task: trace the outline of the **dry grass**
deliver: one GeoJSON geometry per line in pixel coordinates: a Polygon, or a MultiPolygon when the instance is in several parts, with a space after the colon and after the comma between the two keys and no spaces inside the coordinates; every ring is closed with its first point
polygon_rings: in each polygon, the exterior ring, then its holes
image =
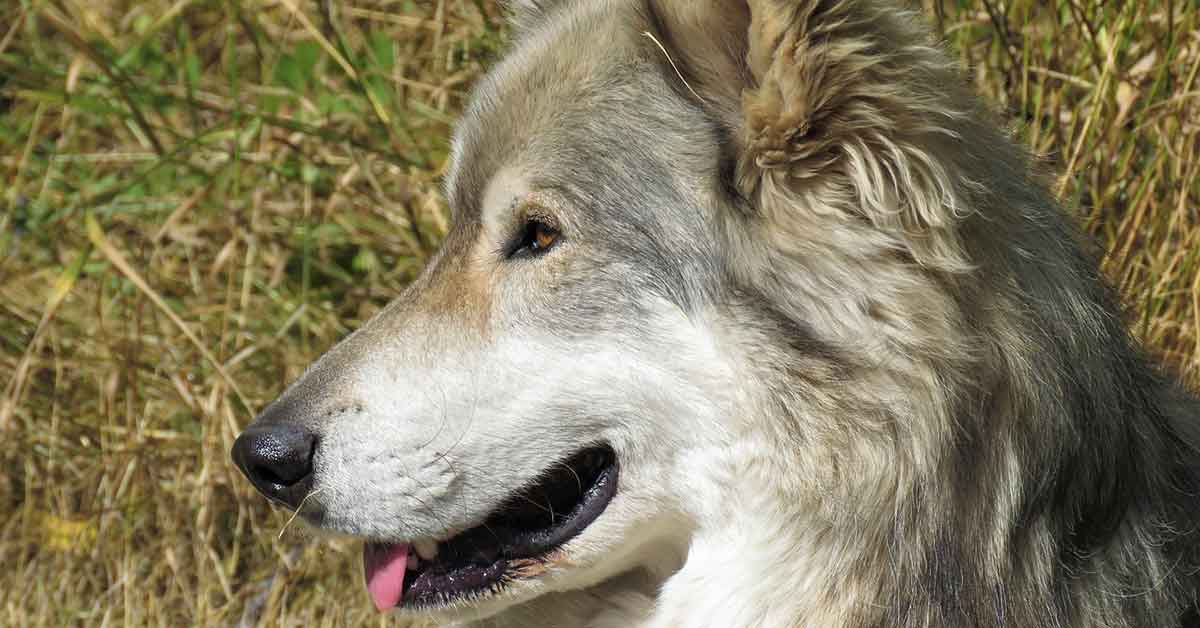
{"type": "MultiPolygon", "coordinates": [[[[499,11],[492,0],[354,0],[328,5],[302,1],[25,0],[0,6],[0,310],[0,625],[119,624],[357,624],[376,620],[359,584],[358,548],[347,542],[310,542],[242,482],[226,456],[236,432],[315,356],[387,301],[417,272],[447,226],[437,182],[445,163],[449,128],[472,80],[503,45],[499,11]]],[[[931,13],[983,92],[1016,121],[1019,135],[1045,158],[1063,197],[1109,252],[1104,265],[1129,303],[1134,331],[1195,385],[1200,377],[1200,8],[1182,0],[1115,3],[1098,0],[961,0],[931,13]]]]}

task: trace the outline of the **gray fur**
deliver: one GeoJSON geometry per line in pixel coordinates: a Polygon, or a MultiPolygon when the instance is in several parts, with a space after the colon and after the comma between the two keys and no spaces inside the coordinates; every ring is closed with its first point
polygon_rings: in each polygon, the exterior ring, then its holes
{"type": "MultiPolygon", "coordinates": [[[[545,329],[567,344],[614,343],[642,356],[674,350],[652,319],[666,302],[741,352],[736,387],[745,412],[724,419],[733,442],[787,443],[790,454],[742,469],[788,516],[779,529],[797,531],[797,542],[828,558],[783,615],[734,614],[745,625],[811,625],[855,627],[1041,626],[1130,628],[1197,625],[1200,404],[1145,358],[1124,329],[1117,304],[1076,228],[1032,174],[1027,155],[1002,133],[916,17],[886,0],[596,0],[514,1],[520,30],[512,51],[479,86],[458,130],[447,188],[456,228],[438,259],[406,296],[325,358],[280,403],[313,406],[379,345],[404,344],[402,355],[435,361],[447,351],[437,340],[411,338],[446,326],[479,330],[450,345],[484,346],[509,329],[545,329]],[[549,195],[567,243],[557,257],[498,265],[474,306],[448,306],[442,293],[468,281],[470,252],[497,219],[486,195],[504,176],[549,195]]],[[[607,608],[567,590],[510,607],[496,622],[583,622],[607,608]]],[[[616,600],[644,595],[651,607],[621,617],[671,617],[669,572],[622,593],[615,579],[593,593],[616,600]]],[[[361,518],[334,528],[366,535],[361,518]]],[[[755,591],[756,583],[733,581],[728,591],[755,591]]]]}

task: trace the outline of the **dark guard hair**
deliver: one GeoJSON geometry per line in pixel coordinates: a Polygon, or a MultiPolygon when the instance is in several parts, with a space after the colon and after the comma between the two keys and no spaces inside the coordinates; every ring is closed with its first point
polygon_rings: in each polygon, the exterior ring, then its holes
{"type": "Polygon", "coordinates": [[[785,430],[805,443],[804,457],[828,525],[826,539],[848,557],[829,573],[829,607],[839,607],[838,590],[869,591],[874,603],[837,611],[849,626],[1189,626],[1197,624],[1200,504],[1198,405],[1169,378],[1150,365],[1127,333],[1116,303],[1076,230],[1030,170],[1026,154],[1001,133],[914,14],[876,0],[753,0],[749,2],[647,1],[643,12],[679,95],[702,108],[728,136],[727,179],[730,249],[765,243],[728,270],[743,293],[762,295],[755,319],[815,336],[834,353],[826,382],[812,370],[812,343],[794,342],[791,364],[771,364],[781,379],[778,404],[793,421],[785,430]],[[840,412],[832,429],[790,409],[818,388],[840,412]]]}
{"type": "Polygon", "coordinates": [[[1200,404],[1142,356],[1077,229],[1031,171],[1027,155],[1001,131],[914,13],[889,0],[513,0],[518,36],[511,52],[480,82],[456,132],[446,186],[455,224],[438,255],[400,297],[309,369],[234,445],[234,455],[255,486],[319,527],[366,539],[377,607],[493,626],[956,628],[1127,628],[1196,626],[1200,563],[1200,404]],[[548,495],[549,511],[587,512],[534,527],[504,508],[529,495],[548,495]],[[563,462],[595,483],[561,499],[551,470],[563,462]],[[423,573],[405,589],[408,559],[425,544],[423,573]],[[478,539],[494,542],[464,563],[456,550],[478,539]],[[439,542],[454,564],[433,563],[439,542]],[[498,535],[487,522],[515,524],[498,535]]]}

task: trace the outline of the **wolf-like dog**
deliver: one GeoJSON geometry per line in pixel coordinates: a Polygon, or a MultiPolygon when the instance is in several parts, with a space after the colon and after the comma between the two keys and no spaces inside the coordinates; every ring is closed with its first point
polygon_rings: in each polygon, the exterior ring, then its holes
{"type": "Polygon", "coordinates": [[[1200,404],[1134,346],[1083,238],[914,13],[888,0],[513,0],[511,50],[478,85],[456,132],[445,186],[454,226],[425,271],[392,304],[321,358],[236,440],[232,457],[258,489],[318,528],[363,539],[367,590],[379,609],[451,625],[593,627],[1083,627],[1130,628],[1196,626],[1200,562],[1200,404]]]}

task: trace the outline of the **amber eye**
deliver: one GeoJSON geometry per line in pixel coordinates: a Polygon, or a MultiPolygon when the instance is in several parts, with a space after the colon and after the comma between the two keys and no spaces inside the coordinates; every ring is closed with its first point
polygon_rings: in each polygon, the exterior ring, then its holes
{"type": "Polygon", "coordinates": [[[541,250],[548,249],[556,243],[558,236],[558,232],[542,223],[539,222],[534,225],[533,232],[532,245],[535,250],[541,250]]]}
{"type": "Polygon", "coordinates": [[[542,221],[531,219],[526,222],[520,235],[519,240],[511,249],[510,257],[517,257],[542,254],[552,248],[557,242],[560,236],[560,232],[542,221]]]}

